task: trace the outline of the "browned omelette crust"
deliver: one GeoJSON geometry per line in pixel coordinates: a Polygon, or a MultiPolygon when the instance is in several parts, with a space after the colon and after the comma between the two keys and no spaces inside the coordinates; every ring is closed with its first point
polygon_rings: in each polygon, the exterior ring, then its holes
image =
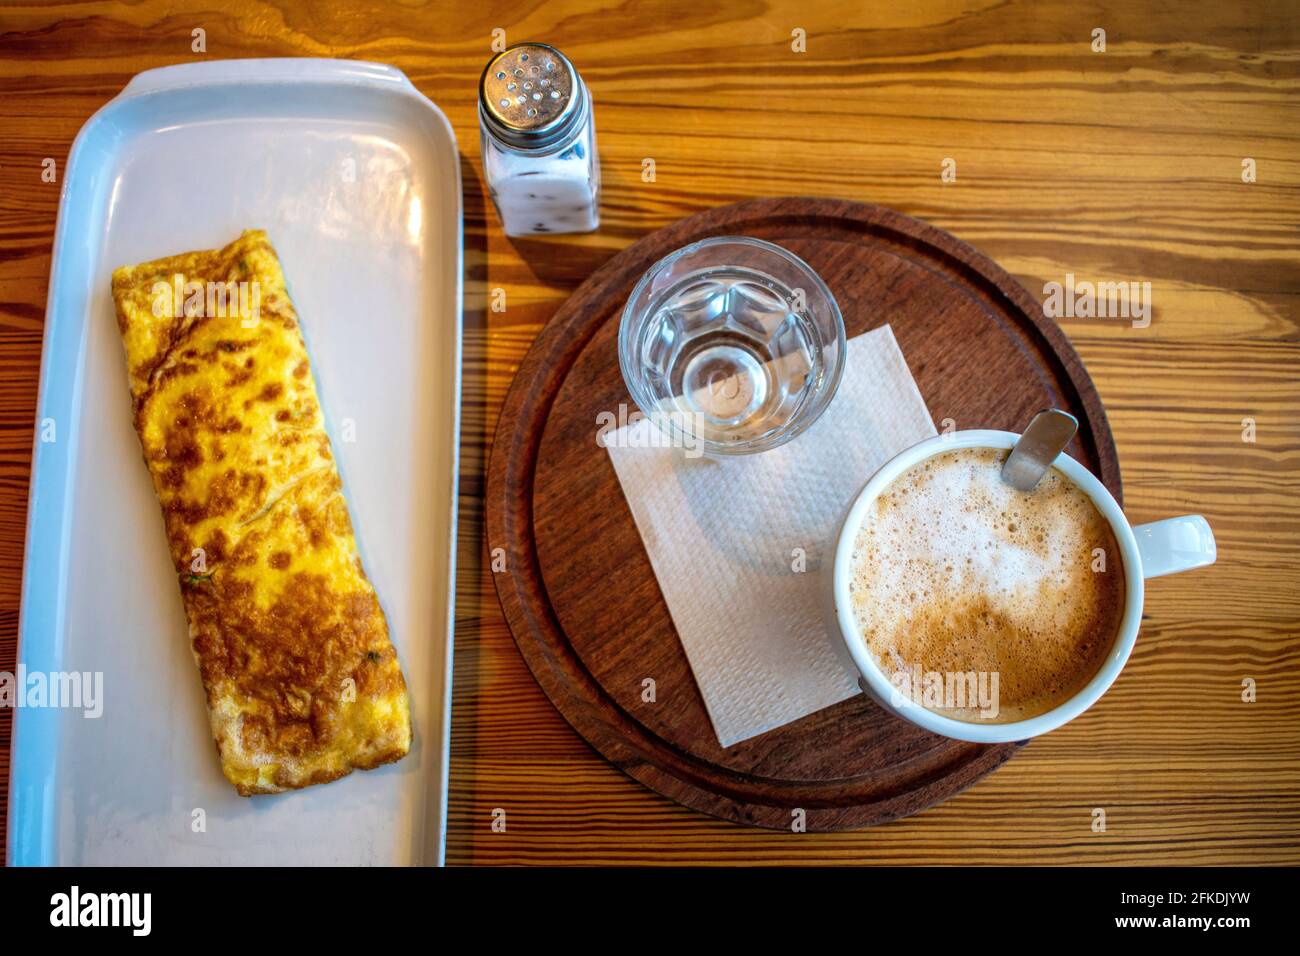
{"type": "Polygon", "coordinates": [[[112,289],[129,369],[135,424],[162,509],[224,774],[243,796],[304,787],[399,759],[410,750],[411,730],[405,683],[378,599],[362,568],[303,340],[275,252],[263,231],[248,231],[222,250],[195,252],[115,270],[112,289]],[[254,316],[210,300],[200,304],[159,292],[179,274],[183,283],[256,283],[261,313],[254,316]]]}

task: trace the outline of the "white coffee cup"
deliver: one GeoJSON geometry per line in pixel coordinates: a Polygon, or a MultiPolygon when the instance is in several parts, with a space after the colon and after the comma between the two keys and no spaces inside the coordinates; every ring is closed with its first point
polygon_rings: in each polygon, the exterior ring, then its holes
{"type": "Polygon", "coordinates": [[[928,710],[901,693],[879,667],[859,631],[849,593],[855,542],[864,517],[878,496],[909,468],[935,455],[966,448],[1011,449],[1020,436],[1010,432],[969,429],[935,437],[909,447],[882,466],[859,492],[840,528],[834,555],[830,587],[833,617],[859,675],[859,685],[884,708],[930,731],[957,739],[985,743],[1020,741],[1058,728],[1094,704],[1118,677],[1134,646],[1141,622],[1145,579],[1213,564],[1216,558],[1216,543],[1206,520],[1198,515],[1181,516],[1132,527],[1110,492],[1087,468],[1063,452],[1053,465],[1086,494],[1111,526],[1120,551],[1126,583],[1125,606],[1114,643],[1094,677],[1074,696],[1039,716],[1006,724],[959,720],[928,710]]]}

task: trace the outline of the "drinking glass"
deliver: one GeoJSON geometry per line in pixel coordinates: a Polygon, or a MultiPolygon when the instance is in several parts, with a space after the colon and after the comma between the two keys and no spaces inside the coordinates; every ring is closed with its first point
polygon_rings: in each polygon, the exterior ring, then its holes
{"type": "Polygon", "coordinates": [[[813,424],[833,399],[843,373],[846,346],[844,321],[833,295],[817,274],[801,259],[780,246],[750,237],[720,236],[693,243],[658,261],[639,281],[625,306],[619,332],[619,360],[625,382],[637,406],[678,444],[699,445],[706,454],[731,455],[760,452],[788,442],[813,424]]]}

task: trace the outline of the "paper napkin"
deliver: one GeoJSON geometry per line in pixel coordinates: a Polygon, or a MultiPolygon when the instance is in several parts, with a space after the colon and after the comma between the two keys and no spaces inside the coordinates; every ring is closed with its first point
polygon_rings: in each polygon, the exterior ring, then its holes
{"type": "Polygon", "coordinates": [[[605,442],[721,745],[727,747],[807,715],[859,693],[855,672],[839,637],[826,626],[826,594],[838,526],[856,493],[879,466],[903,449],[936,433],[933,422],[888,325],[849,340],[843,381],[829,408],[806,432],[781,447],[760,453],[721,460],[684,456],[682,448],[652,447],[655,425],[646,418],[615,431],[605,442]]]}

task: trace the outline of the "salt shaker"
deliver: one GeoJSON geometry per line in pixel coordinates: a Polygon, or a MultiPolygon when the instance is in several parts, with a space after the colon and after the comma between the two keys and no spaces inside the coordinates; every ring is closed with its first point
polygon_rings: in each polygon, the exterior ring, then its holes
{"type": "Polygon", "coordinates": [[[600,179],[591,96],[576,69],[561,52],[548,44],[520,42],[496,55],[486,66],[480,82],[478,111],[480,120],[482,160],[488,188],[507,235],[589,232],[598,228],[600,179]]]}

